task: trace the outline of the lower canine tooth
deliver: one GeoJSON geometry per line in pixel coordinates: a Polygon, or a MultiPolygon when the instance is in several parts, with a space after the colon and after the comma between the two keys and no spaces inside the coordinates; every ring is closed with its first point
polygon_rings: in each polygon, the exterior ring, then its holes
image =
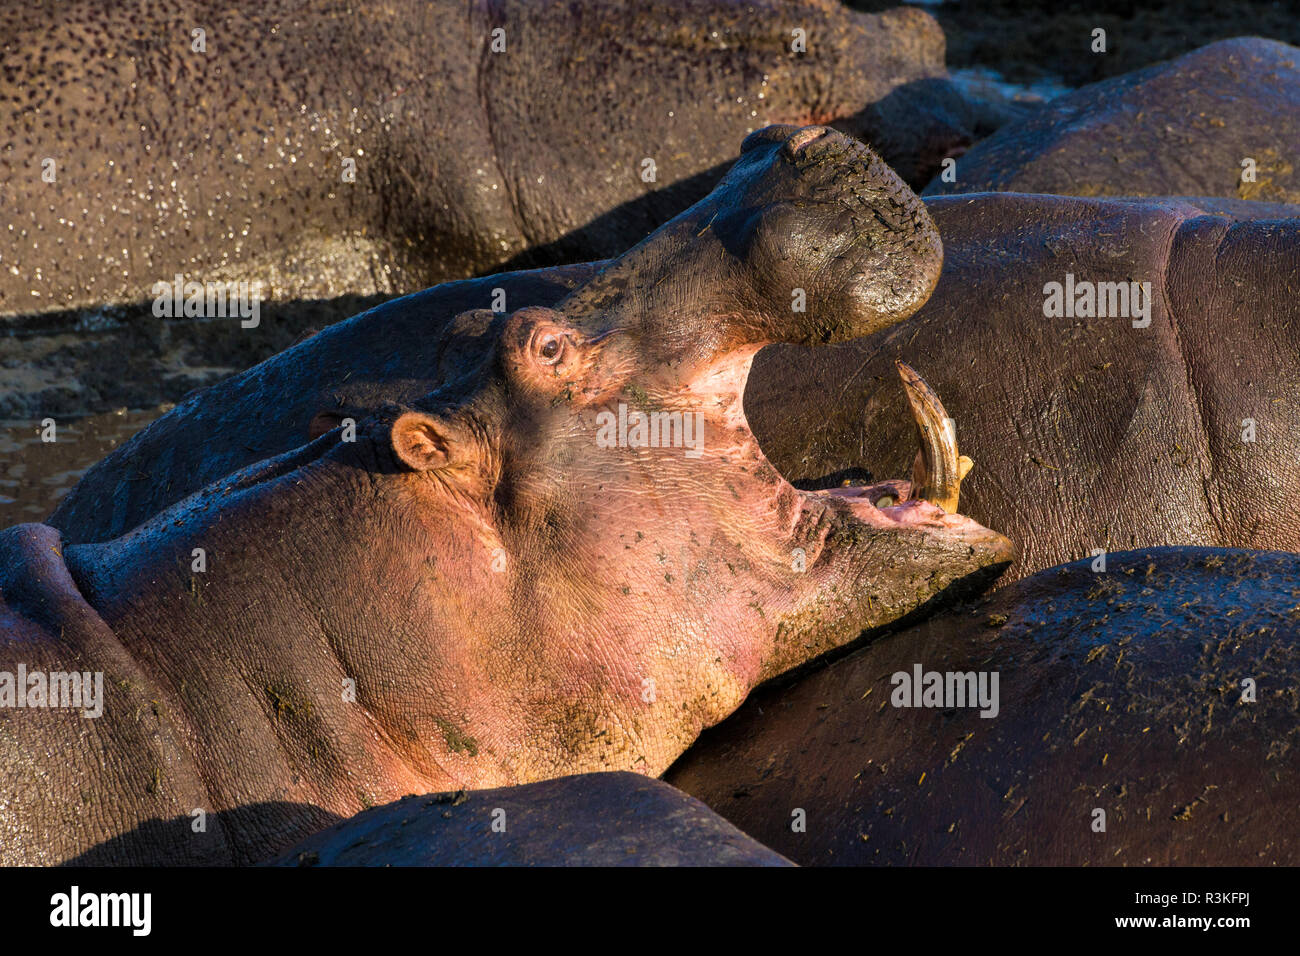
{"type": "Polygon", "coordinates": [[[947,415],[937,395],[910,366],[898,360],[897,366],[915,422],[920,448],[913,466],[911,498],[928,500],[950,514],[958,510],[960,484],[973,465],[969,458],[958,453],[953,422],[947,415]]]}

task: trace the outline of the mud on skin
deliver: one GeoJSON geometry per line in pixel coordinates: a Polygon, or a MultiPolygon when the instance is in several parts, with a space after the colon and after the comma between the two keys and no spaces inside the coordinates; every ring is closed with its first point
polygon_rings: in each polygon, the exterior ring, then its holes
{"type": "MultiPolygon", "coordinates": [[[[948,587],[994,573],[1013,557],[1009,540],[910,492],[906,480],[836,493],[798,492],[766,461],[746,421],[741,401],[753,356],[767,342],[824,343],[881,329],[913,313],[932,288],[940,267],[939,239],[920,202],[867,148],[825,128],[771,127],[746,139],[740,159],[715,191],[551,308],[527,307],[506,316],[479,314],[480,361],[412,407],[389,405],[361,423],[354,440],[339,426],[306,445],[223,478],[112,542],[67,546],[49,525],[21,525],[0,534],[5,660],[25,660],[30,669],[69,670],[73,661],[105,672],[105,715],[93,724],[63,710],[0,710],[6,862],[60,862],[112,841],[120,863],[256,861],[329,822],[412,792],[502,786],[603,769],[661,774],[701,731],[734,710],[754,686],[943,597],[948,587]],[[599,444],[600,414],[635,400],[652,409],[700,416],[705,440],[694,458],[682,448],[599,444]],[[183,818],[196,806],[211,809],[209,839],[164,840],[149,821],[183,818]],[[790,282],[806,283],[807,312],[790,310],[790,282]],[[776,230],[796,232],[804,241],[777,254],[776,230]],[[76,813],[81,792],[98,794],[95,814],[76,813]],[[355,680],[355,704],[339,692],[344,679],[355,680]],[[193,570],[195,547],[206,551],[206,571],[193,570]]],[[[946,487],[944,458],[922,453],[919,487],[946,487]]]]}

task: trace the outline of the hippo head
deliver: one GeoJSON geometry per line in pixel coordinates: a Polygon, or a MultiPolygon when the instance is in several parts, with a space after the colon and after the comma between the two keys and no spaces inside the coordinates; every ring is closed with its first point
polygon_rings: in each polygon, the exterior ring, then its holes
{"type": "Polygon", "coordinates": [[[473,347],[450,344],[462,373],[410,405],[389,404],[205,489],[115,542],[70,549],[72,575],[122,640],[174,658],[167,668],[213,670],[239,659],[252,687],[276,687],[275,700],[311,698],[295,711],[319,754],[364,712],[366,737],[400,756],[403,788],[489,787],[603,768],[663,772],[701,731],[732,712],[755,685],[920,609],[959,581],[981,580],[1012,557],[1009,541],[954,512],[964,469],[943,406],[915,372],[900,368],[921,443],[911,479],[819,492],[797,490],[767,461],[746,420],[743,396],[752,361],[766,342],[824,343],[866,334],[911,314],[928,295],[940,270],[941,245],[923,206],[865,146],[822,128],[773,127],[751,135],[737,164],[714,192],[551,307],[462,314],[453,325],[473,347]],[[149,622],[175,619],[179,607],[194,639],[150,640],[149,622]],[[356,703],[338,701],[339,676],[355,684],[356,703]],[[208,573],[189,573],[196,547],[209,556],[208,573]],[[181,601],[163,585],[176,579],[181,601]]]}
{"type": "Polygon", "coordinates": [[[730,713],[757,683],[906,615],[958,580],[1010,560],[1010,542],[954,512],[959,465],[942,408],[914,372],[903,370],[923,441],[915,480],[813,493],[797,490],[766,460],[746,421],[742,399],[752,359],[767,342],[822,343],[866,334],[910,315],[927,298],[941,267],[941,244],[923,205],[868,148],[826,128],[772,127],[750,135],[734,168],[710,196],[672,221],[556,306],[476,317],[494,344],[480,363],[415,406],[387,407],[364,432],[396,469],[381,489],[398,513],[374,532],[386,548],[393,537],[436,572],[417,583],[409,610],[447,656],[460,646],[477,658],[476,695],[501,708],[535,708],[515,729],[539,745],[538,765],[516,752],[511,756],[512,780],[544,774],[546,767],[663,770],[702,729],[730,713]]]}

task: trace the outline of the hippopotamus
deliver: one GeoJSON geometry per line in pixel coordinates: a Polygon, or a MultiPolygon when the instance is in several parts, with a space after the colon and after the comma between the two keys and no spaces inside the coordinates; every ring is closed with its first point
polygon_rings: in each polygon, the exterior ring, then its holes
{"type": "Polygon", "coordinates": [[[1021,865],[1293,865],[1300,861],[1300,701],[1300,554],[1185,547],[1126,552],[1045,570],[983,598],[894,633],[795,682],[760,690],[730,720],[706,734],[667,774],[668,782],[698,797],[753,837],[800,864],[1021,865]]]}
{"type": "Polygon", "coordinates": [[[791,862],[752,839],[693,798],[656,779],[629,772],[606,772],[571,776],[512,787],[406,797],[385,807],[373,808],[311,836],[270,863],[279,866],[788,866],[791,862]]]}
{"type": "Polygon", "coordinates": [[[1021,122],[1009,123],[959,157],[949,176],[939,174],[924,190],[926,196],[995,191],[1092,196],[1199,196],[1292,203],[1300,202],[1300,174],[1295,159],[1300,150],[1300,48],[1255,36],[1217,41],[1175,59],[1080,88],[1056,98],[1021,122]]]}
{"type": "Polygon", "coordinates": [[[48,520],[73,542],[109,540],[221,477],[264,458],[287,452],[352,415],[356,421],[390,402],[413,402],[460,374],[462,363],[478,364],[487,344],[483,313],[494,307],[515,310],[527,305],[554,306],[608,263],[601,261],[454,281],[396,299],[300,339],[299,343],[242,373],[196,391],[88,470],[48,520]],[[246,426],[254,418],[259,424],[254,434],[246,426]]]}
{"type": "Polygon", "coordinates": [[[555,264],[617,255],[708,192],[727,167],[742,136],[769,123],[839,122],[848,133],[882,141],[920,189],[943,156],[972,142],[959,96],[945,76],[943,33],[928,15],[909,8],[865,15],[831,0],[758,0],[741,8],[725,0],[685,0],[629,7],[598,0],[504,3],[401,0],[363,12],[326,0],[261,0],[184,13],[138,0],[107,5],[91,0],[62,4],[56,16],[18,0],[0,5],[0,115],[0,205],[14,217],[0,240],[0,316],[167,301],[183,283],[250,283],[239,294],[275,300],[411,292],[438,282],[508,267],[555,264]]]}
{"type": "MultiPolygon", "coordinates": [[[[901,359],[922,372],[961,426],[961,445],[977,466],[963,486],[965,512],[1016,540],[1020,554],[1006,581],[1095,551],[1186,544],[1300,550],[1300,521],[1273,503],[1300,494],[1297,404],[1300,384],[1294,280],[1287,265],[1297,248],[1300,207],[1213,199],[1108,199],[986,194],[930,199],[926,207],[944,238],[945,260],[936,290],[912,318],[856,341],[815,348],[777,344],[757,354],[745,395],[746,414],[769,461],[802,488],[819,488],[907,472],[915,447],[912,418],[893,363],[901,359]],[[1110,313],[1112,292],[1134,315],[1083,315],[1087,289],[1110,313]],[[1059,286],[1060,314],[1048,300],[1059,286]]],[[[400,299],[339,325],[185,402],[89,471],[49,519],[71,541],[105,540],[122,533],[173,501],[255,459],[295,447],[312,429],[363,417],[385,401],[412,402],[482,350],[475,320],[451,318],[453,307],[491,298],[488,284],[400,299]],[[244,425],[254,417],[260,422],[256,437],[244,425]]],[[[540,274],[533,290],[538,305],[554,304],[571,291],[540,274]]],[[[593,265],[575,267],[565,276],[578,290],[593,265]]]]}
{"type": "Polygon", "coordinates": [[[0,863],[82,859],[110,840],[116,862],[247,862],[268,857],[323,826],[411,793],[500,787],[605,769],[660,775],[705,727],[722,720],[760,683],[901,619],[983,586],[1012,560],[1013,544],[954,507],[968,463],[956,456],[947,411],[916,368],[896,368],[919,445],[907,477],[823,492],[796,490],[761,453],[741,403],[752,358],[768,342],[830,343],[869,333],[909,315],[925,298],[940,272],[941,243],[921,203],[866,146],[822,127],[775,127],[753,134],[717,189],[553,307],[478,314],[491,347],[416,404],[394,405],[220,479],[111,542],[71,545],[49,525],[21,524],[0,534],[0,803],[6,807],[0,863]],[[802,289],[804,309],[791,309],[793,288],[802,289]]]}

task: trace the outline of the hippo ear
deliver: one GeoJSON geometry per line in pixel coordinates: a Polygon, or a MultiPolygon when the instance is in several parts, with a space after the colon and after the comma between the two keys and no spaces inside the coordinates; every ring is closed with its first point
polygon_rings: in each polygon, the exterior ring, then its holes
{"type": "Polygon", "coordinates": [[[327,433],[342,424],[345,417],[342,413],[333,411],[323,411],[316,414],[308,425],[308,436],[310,440],[314,440],[327,433]]]}
{"type": "Polygon", "coordinates": [[[432,416],[420,412],[406,411],[393,422],[390,435],[393,451],[402,462],[415,471],[427,471],[443,468],[453,460],[453,444],[443,423],[432,416]]]}

